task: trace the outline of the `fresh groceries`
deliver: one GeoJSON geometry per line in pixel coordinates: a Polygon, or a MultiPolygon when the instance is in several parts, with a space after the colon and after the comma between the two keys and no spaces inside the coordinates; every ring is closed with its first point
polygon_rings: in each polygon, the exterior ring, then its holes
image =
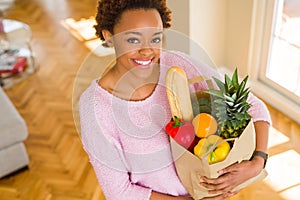
{"type": "Polygon", "coordinates": [[[251,105],[247,101],[249,92],[249,88],[245,88],[248,77],[244,78],[240,84],[238,81],[238,75],[236,69],[231,79],[226,74],[224,82],[216,78],[213,78],[219,89],[212,89],[201,91],[201,95],[206,94],[205,98],[197,98],[195,103],[191,98],[187,77],[183,69],[177,66],[172,66],[168,71],[166,77],[166,82],[167,94],[173,119],[166,125],[166,132],[179,144],[201,159],[207,158],[209,164],[213,164],[225,160],[233,144],[226,141],[227,138],[235,138],[239,137],[252,118],[247,112],[251,105]],[[197,109],[198,113],[194,110],[198,105],[197,109]],[[206,108],[207,105],[211,108],[206,108]]]}
{"type": "Polygon", "coordinates": [[[192,120],[192,124],[193,124],[196,136],[200,138],[206,137],[210,135],[215,134],[217,130],[217,122],[215,118],[211,115],[207,113],[200,113],[192,120]]]}
{"type": "MultiPolygon", "coordinates": [[[[247,98],[249,94],[249,90],[246,86],[247,77],[239,84],[236,70],[230,79],[226,74],[224,83],[216,78],[197,76],[187,79],[183,70],[176,66],[171,68],[167,73],[166,82],[168,99],[170,104],[173,121],[177,118],[178,121],[190,123],[188,128],[192,130],[188,133],[184,131],[182,133],[187,134],[189,139],[193,137],[190,133],[194,132],[194,140],[190,146],[184,146],[179,143],[180,139],[176,138],[177,132],[170,134],[170,147],[176,171],[180,180],[193,199],[201,199],[214,196],[219,194],[212,194],[210,189],[208,189],[199,183],[199,176],[211,178],[216,178],[221,176],[220,171],[236,163],[251,159],[256,146],[255,128],[250,116],[246,111],[251,107],[247,102],[247,98]],[[189,126],[192,125],[193,129],[189,126]]],[[[232,191],[237,191],[253,183],[263,179],[267,176],[267,172],[263,169],[258,175],[250,179],[235,187],[232,191]]],[[[180,133],[180,137],[185,138],[180,133]]]]}
{"type": "Polygon", "coordinates": [[[192,124],[192,123],[181,120],[175,116],[166,126],[166,133],[171,137],[179,144],[183,146],[183,147],[187,149],[192,150],[195,145],[195,139],[194,128],[192,124]]]}
{"type": "Polygon", "coordinates": [[[219,136],[215,135],[211,135],[206,138],[201,139],[198,143],[194,148],[194,154],[201,158],[206,156],[205,155],[207,154],[209,164],[213,164],[224,160],[227,156],[230,150],[230,146],[228,142],[223,140],[223,138],[219,136]]]}

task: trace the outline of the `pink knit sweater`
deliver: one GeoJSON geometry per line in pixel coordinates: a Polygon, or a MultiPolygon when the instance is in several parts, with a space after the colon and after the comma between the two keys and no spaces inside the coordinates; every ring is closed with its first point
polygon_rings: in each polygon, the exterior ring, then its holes
{"type": "MultiPolygon", "coordinates": [[[[80,111],[82,142],[97,176],[98,180],[107,200],[149,200],[152,190],[155,191],[176,196],[188,194],[178,178],[173,162],[168,137],[164,130],[165,125],[170,121],[171,115],[164,85],[165,79],[165,74],[168,68],[173,65],[181,66],[186,72],[188,77],[193,77],[197,75],[204,75],[207,77],[221,77],[209,67],[202,63],[197,62],[186,55],[178,52],[163,52],[161,56],[161,70],[159,83],[151,96],[142,101],[126,101],[114,96],[102,88],[97,84],[97,80],[93,81],[89,88],[83,93],[80,99],[80,111]]],[[[252,105],[250,112],[254,121],[261,120],[270,122],[269,114],[264,104],[258,99],[250,94],[249,101],[252,105]]],[[[191,87],[191,89],[206,89],[206,84],[199,84],[191,87]]]]}

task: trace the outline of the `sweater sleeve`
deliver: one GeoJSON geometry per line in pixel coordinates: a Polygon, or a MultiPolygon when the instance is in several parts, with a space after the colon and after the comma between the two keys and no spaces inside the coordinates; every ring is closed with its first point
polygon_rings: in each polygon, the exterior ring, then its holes
{"type": "Polygon", "coordinates": [[[251,116],[252,116],[253,120],[253,122],[260,121],[265,121],[271,125],[272,123],[270,115],[268,110],[264,102],[262,101],[252,93],[250,93],[248,97],[248,103],[250,103],[252,105],[248,111],[251,116]]]}
{"type": "MultiPolygon", "coordinates": [[[[151,193],[151,189],[149,188],[143,187],[134,183],[130,179],[130,173],[124,161],[121,148],[118,142],[114,138],[109,136],[103,132],[103,128],[101,128],[97,122],[97,111],[94,111],[94,104],[95,106],[93,90],[89,88],[80,98],[80,113],[81,133],[81,137],[84,149],[87,153],[90,159],[90,161],[95,172],[99,183],[104,194],[105,194],[106,200],[125,200],[129,199],[142,200],[149,200],[151,193]]],[[[110,129],[107,126],[105,130],[110,129]]],[[[109,130],[113,132],[113,128],[109,130]]]]}
{"type": "Polygon", "coordinates": [[[151,188],[146,188],[135,184],[130,181],[128,172],[116,170],[104,164],[90,155],[90,161],[93,167],[97,177],[99,183],[104,194],[105,194],[106,200],[117,200],[115,199],[124,200],[132,199],[141,200],[146,200],[150,199],[151,192],[151,188]]]}

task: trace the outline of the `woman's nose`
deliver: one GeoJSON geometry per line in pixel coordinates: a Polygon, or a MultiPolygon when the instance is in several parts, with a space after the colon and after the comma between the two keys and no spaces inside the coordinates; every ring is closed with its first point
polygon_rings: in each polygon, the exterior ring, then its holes
{"type": "Polygon", "coordinates": [[[139,51],[139,53],[145,56],[151,55],[153,52],[153,51],[152,47],[148,46],[146,46],[142,47],[139,51]]]}

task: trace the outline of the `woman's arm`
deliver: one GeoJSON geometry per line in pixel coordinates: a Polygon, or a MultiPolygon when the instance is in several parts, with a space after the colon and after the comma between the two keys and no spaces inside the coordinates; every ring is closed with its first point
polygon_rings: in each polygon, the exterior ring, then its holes
{"type": "MultiPolygon", "coordinates": [[[[267,153],[268,149],[269,128],[270,124],[268,122],[264,121],[256,121],[254,124],[256,135],[256,147],[255,151],[261,151],[267,153]]],[[[264,164],[264,160],[262,157],[256,156],[252,159],[260,158],[258,159],[263,161],[264,164]]]]}
{"type": "MultiPolygon", "coordinates": [[[[103,134],[112,132],[113,127],[109,126],[109,122],[105,120],[106,126],[100,127],[100,123],[97,123],[101,116],[97,115],[97,110],[95,110],[95,105],[100,105],[95,102],[94,88],[90,86],[80,98],[80,107],[81,138],[84,150],[87,152],[92,166],[93,167],[102,190],[107,200],[124,200],[131,199],[142,200],[149,199],[151,193],[151,189],[139,186],[131,182],[130,178],[130,174],[122,156],[121,148],[117,140],[111,134],[103,134]]],[[[101,114],[104,109],[104,103],[101,103],[103,107],[99,108],[101,114]]],[[[104,120],[100,120],[104,122],[104,120]]]]}
{"type": "Polygon", "coordinates": [[[113,168],[102,162],[92,158],[90,160],[96,174],[98,181],[103,192],[107,200],[125,200],[130,199],[143,200],[148,199],[151,193],[151,189],[134,184],[130,180],[129,174],[125,171],[113,168]]]}
{"type": "MultiPolygon", "coordinates": [[[[159,200],[193,200],[193,198],[188,196],[173,196],[166,194],[159,193],[147,188],[137,185],[130,183],[128,175],[127,175],[122,172],[111,169],[104,164],[94,159],[91,159],[92,166],[94,167],[98,180],[107,200],[112,199],[112,200],[117,199],[121,200],[122,199],[140,199],[159,200]],[[150,194],[150,199],[149,197],[150,194]]],[[[203,200],[223,200],[231,196],[236,193],[227,192],[221,195],[218,195],[214,197],[209,197],[201,199],[203,200]]]]}

